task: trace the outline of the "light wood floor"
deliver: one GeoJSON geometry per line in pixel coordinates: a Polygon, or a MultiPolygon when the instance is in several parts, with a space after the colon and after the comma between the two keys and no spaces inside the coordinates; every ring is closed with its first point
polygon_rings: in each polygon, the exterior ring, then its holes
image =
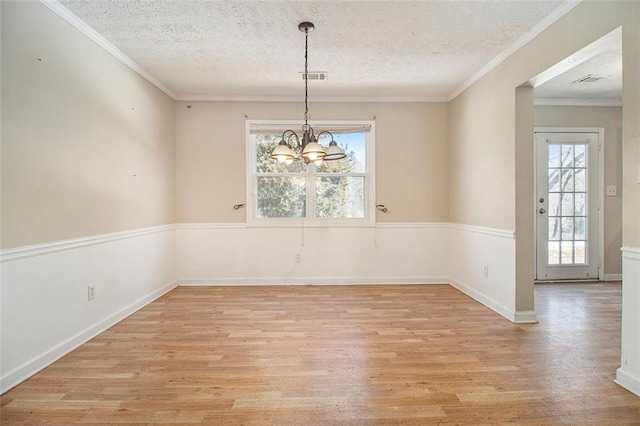
{"type": "Polygon", "coordinates": [[[404,286],[248,287],[178,288],[86,344],[1,397],[1,424],[81,423],[188,423],[255,425],[491,424],[499,423],[597,425],[640,424],[640,399],[613,383],[620,356],[620,284],[536,285],[537,325],[515,325],[447,285],[404,286]]]}

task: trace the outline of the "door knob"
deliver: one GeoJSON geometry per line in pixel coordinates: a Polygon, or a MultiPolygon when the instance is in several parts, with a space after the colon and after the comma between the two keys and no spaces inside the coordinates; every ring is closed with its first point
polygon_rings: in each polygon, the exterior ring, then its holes
{"type": "Polygon", "coordinates": [[[544,208],[540,208],[539,211],[540,214],[542,214],[546,213],[546,210],[544,208]]]}

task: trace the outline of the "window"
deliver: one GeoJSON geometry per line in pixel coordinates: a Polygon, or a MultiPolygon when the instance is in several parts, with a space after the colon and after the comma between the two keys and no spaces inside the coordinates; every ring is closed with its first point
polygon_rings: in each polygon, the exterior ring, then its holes
{"type": "MultiPolygon", "coordinates": [[[[247,171],[247,205],[248,223],[255,225],[299,225],[303,222],[310,225],[328,226],[345,225],[370,225],[374,223],[373,141],[374,135],[373,122],[310,122],[318,134],[321,130],[329,130],[340,147],[347,153],[347,157],[341,160],[323,162],[320,166],[312,163],[306,165],[301,161],[288,164],[275,161],[268,156],[279,141],[285,129],[299,130],[302,123],[296,122],[247,121],[248,158],[247,171]]],[[[330,139],[321,138],[319,142],[326,147],[330,139]]]]}

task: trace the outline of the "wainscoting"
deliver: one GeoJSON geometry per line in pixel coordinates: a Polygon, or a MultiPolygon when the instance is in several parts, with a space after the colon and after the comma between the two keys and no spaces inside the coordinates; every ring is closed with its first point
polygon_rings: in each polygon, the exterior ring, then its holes
{"type": "Polygon", "coordinates": [[[319,284],[448,283],[448,223],[408,223],[404,224],[379,224],[375,227],[297,228],[270,228],[228,224],[177,224],[177,269],[179,285],[204,285],[319,284]]]}
{"type": "Polygon", "coordinates": [[[202,224],[177,224],[177,278],[180,286],[196,285],[376,284],[448,283],[512,321],[516,321],[514,280],[515,272],[515,237],[512,231],[445,223],[399,223],[379,224],[374,227],[306,228],[276,228],[248,227],[243,224],[202,224]]]}
{"type": "Polygon", "coordinates": [[[616,383],[637,395],[640,396],[640,274],[640,247],[622,247],[623,287],[621,333],[621,367],[617,370],[616,383]]]}
{"type": "Polygon", "coordinates": [[[513,232],[486,228],[461,225],[451,225],[451,231],[449,237],[450,250],[449,257],[449,283],[456,288],[490,308],[515,323],[519,316],[515,311],[515,236],[513,232]]]}
{"type": "Polygon", "coordinates": [[[3,251],[1,257],[1,314],[2,334],[1,339],[0,392],[4,392],[19,383],[176,286],[175,257],[175,225],[170,225],[101,235],[18,248],[3,251]],[[88,300],[88,286],[95,286],[96,298],[88,300]]]}

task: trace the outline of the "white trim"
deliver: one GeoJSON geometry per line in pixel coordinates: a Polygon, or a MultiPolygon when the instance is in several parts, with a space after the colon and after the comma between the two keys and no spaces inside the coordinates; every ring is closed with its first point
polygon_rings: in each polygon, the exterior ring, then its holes
{"type": "Polygon", "coordinates": [[[622,281],[622,274],[604,274],[603,279],[605,281],[622,281]]]}
{"type": "Polygon", "coordinates": [[[274,219],[256,219],[255,222],[247,224],[247,228],[300,228],[298,229],[307,228],[372,228],[376,227],[374,220],[360,219],[318,219],[316,220],[292,218],[288,219],[274,219]]]}
{"type": "Polygon", "coordinates": [[[640,247],[625,246],[621,248],[622,256],[623,259],[634,261],[640,261],[640,247]]]}
{"type": "Polygon", "coordinates": [[[449,281],[450,285],[490,309],[507,319],[513,322],[516,322],[516,316],[514,312],[494,300],[454,279],[450,278],[449,281]]]}
{"type": "Polygon", "coordinates": [[[390,285],[394,284],[401,285],[407,285],[411,284],[418,285],[430,285],[434,284],[449,285],[449,279],[446,277],[404,277],[400,278],[380,277],[352,278],[354,277],[297,277],[292,279],[282,278],[259,278],[251,277],[239,278],[236,277],[232,278],[193,278],[179,279],[178,286],[182,287],[199,286],[286,286],[317,285],[377,285],[381,284],[390,285]]]}
{"type": "MultiPolygon", "coordinates": [[[[328,96],[309,96],[309,102],[318,103],[446,103],[451,100],[447,97],[377,97],[355,96],[336,96],[332,97],[328,96]]],[[[176,95],[173,99],[177,101],[196,102],[206,101],[221,102],[282,102],[301,103],[305,100],[299,96],[252,96],[248,95],[244,96],[236,95],[176,95]]]]}
{"type": "Polygon", "coordinates": [[[448,102],[454,99],[459,95],[470,87],[479,80],[486,75],[520,49],[561,18],[579,4],[582,0],[567,0],[559,7],[548,16],[510,46],[495,57],[488,63],[449,95],[448,102]]]}
{"type": "Polygon", "coordinates": [[[45,6],[74,27],[109,53],[118,60],[170,97],[175,100],[175,95],[168,87],[107,40],[82,20],[66,8],[56,0],[38,0],[45,6]]]}
{"type": "Polygon", "coordinates": [[[182,229],[246,229],[247,227],[246,223],[178,223],[175,228],[179,230],[182,229]]]}
{"type": "Polygon", "coordinates": [[[534,106],[585,106],[608,107],[622,107],[622,101],[619,99],[590,99],[568,98],[534,98],[534,106]]]}
{"type": "Polygon", "coordinates": [[[515,314],[514,319],[514,323],[522,324],[524,323],[525,324],[538,323],[537,315],[535,311],[516,311],[515,314]]]}
{"type": "Polygon", "coordinates": [[[375,224],[376,228],[385,229],[412,228],[410,229],[421,228],[421,229],[428,228],[445,229],[450,227],[451,224],[447,222],[379,222],[375,224]]]}
{"type": "Polygon", "coordinates": [[[93,245],[156,233],[163,232],[176,229],[175,224],[171,224],[125,231],[94,235],[33,245],[24,246],[0,251],[0,263],[18,260],[57,252],[65,250],[70,250],[93,245]]]}
{"type": "Polygon", "coordinates": [[[49,349],[39,354],[17,367],[13,369],[0,379],[0,394],[1,394],[16,386],[88,341],[124,319],[155,300],[172,290],[177,286],[177,282],[174,281],[126,306],[98,323],[93,325],[49,349]]]}
{"type": "Polygon", "coordinates": [[[621,368],[618,368],[616,372],[616,378],[613,383],[615,383],[636,395],[640,397],[640,378],[634,376],[625,371],[621,368]]]}
{"type": "MultiPolygon", "coordinates": [[[[447,222],[378,222],[374,225],[366,225],[369,227],[374,227],[380,229],[397,229],[401,228],[412,229],[425,229],[429,228],[434,229],[438,229],[457,228],[463,230],[470,230],[481,233],[513,239],[515,234],[511,231],[455,224],[447,222]]],[[[245,223],[178,223],[175,225],[176,229],[244,229],[253,228],[245,223]]],[[[343,224],[344,225],[331,225],[322,227],[338,227],[342,228],[347,227],[360,228],[363,226],[343,224]]],[[[286,226],[275,224],[266,224],[264,227],[277,228],[286,226]]],[[[300,223],[300,227],[315,227],[311,224],[305,221],[304,226],[300,223]]]]}
{"type": "Polygon", "coordinates": [[[511,239],[515,239],[515,233],[514,231],[498,229],[478,226],[462,224],[454,223],[450,223],[449,226],[452,229],[482,234],[504,238],[511,239]]]}

